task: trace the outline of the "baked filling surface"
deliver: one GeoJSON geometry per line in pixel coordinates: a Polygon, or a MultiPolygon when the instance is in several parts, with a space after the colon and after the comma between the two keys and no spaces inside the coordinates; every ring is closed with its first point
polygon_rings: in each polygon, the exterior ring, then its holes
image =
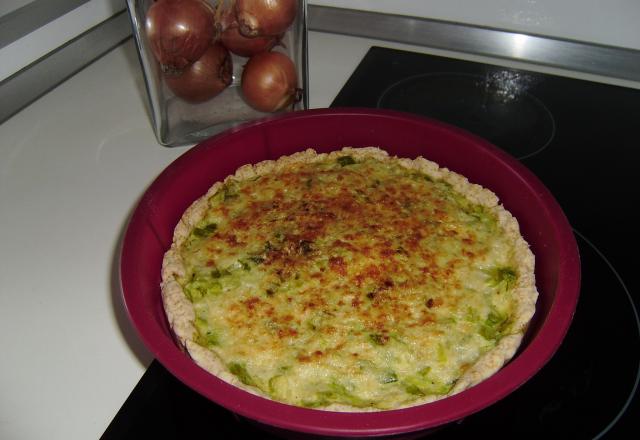
{"type": "Polygon", "coordinates": [[[392,158],[377,147],[316,154],[313,150],[239,169],[236,174],[215,185],[188,209],[176,228],[173,244],[163,263],[163,301],[172,329],[197,363],[220,378],[267,398],[304,407],[349,411],[371,411],[406,407],[442,398],[465,389],[495,373],[515,352],[535,308],[537,295],[533,274],[534,260],[514,218],[499,205],[496,195],[429,161],[392,158]]]}

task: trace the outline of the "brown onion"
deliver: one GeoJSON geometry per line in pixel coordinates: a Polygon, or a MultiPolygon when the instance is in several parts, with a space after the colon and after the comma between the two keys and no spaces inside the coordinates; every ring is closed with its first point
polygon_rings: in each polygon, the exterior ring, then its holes
{"type": "Polygon", "coordinates": [[[240,27],[240,32],[247,37],[268,36],[278,35],[284,33],[293,22],[297,12],[298,4],[298,0],[236,0],[235,9],[237,21],[240,27]]]}
{"type": "Polygon", "coordinates": [[[215,40],[218,40],[224,32],[228,29],[237,25],[233,4],[229,5],[225,1],[220,1],[217,5],[214,14],[215,40]]]}
{"type": "Polygon", "coordinates": [[[214,35],[213,11],[209,5],[201,0],[160,0],[152,5],[147,12],[145,26],[152,52],[160,64],[163,71],[174,71],[182,69],[191,63],[199,59],[212,42],[214,35]]]}
{"type": "Polygon", "coordinates": [[[166,74],[164,77],[167,84],[174,94],[186,101],[194,103],[203,102],[212,98],[217,95],[232,82],[232,62],[231,57],[227,49],[219,43],[211,45],[204,53],[203,56],[188,67],[181,74],[166,74]]]}
{"type": "Polygon", "coordinates": [[[297,77],[294,63],[284,54],[277,52],[263,52],[252,57],[244,67],[241,84],[243,95],[247,103],[257,110],[265,112],[274,112],[282,109],[300,99],[300,90],[297,86],[297,77]]]}
{"type": "Polygon", "coordinates": [[[232,52],[240,56],[246,57],[250,57],[258,53],[271,50],[280,40],[281,36],[270,36],[249,38],[241,34],[237,26],[230,27],[221,35],[220,40],[223,45],[232,52]]]}

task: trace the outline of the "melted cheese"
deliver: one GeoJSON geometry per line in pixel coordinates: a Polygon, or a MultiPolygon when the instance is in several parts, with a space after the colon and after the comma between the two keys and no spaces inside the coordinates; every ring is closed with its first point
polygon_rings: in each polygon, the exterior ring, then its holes
{"type": "Polygon", "coordinates": [[[187,272],[179,281],[196,312],[194,341],[214,352],[239,380],[276,400],[307,407],[323,407],[336,403],[356,407],[385,409],[403,406],[426,396],[447,394],[465,370],[509,332],[514,303],[511,292],[517,277],[513,248],[490,209],[473,203],[452,189],[451,185],[390,161],[342,156],[337,159],[295,164],[287,169],[242,181],[229,180],[209,201],[206,215],[179,249],[187,272]]]}

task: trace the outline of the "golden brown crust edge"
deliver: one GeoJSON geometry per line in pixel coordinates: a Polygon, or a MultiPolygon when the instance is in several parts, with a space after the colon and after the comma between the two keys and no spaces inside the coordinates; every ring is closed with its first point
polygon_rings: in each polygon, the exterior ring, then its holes
{"type": "MultiPolygon", "coordinates": [[[[414,401],[409,406],[416,406],[456,394],[490,377],[512,358],[520,345],[529,322],[534,313],[538,293],[536,289],[534,275],[534,257],[528,245],[521,236],[517,220],[499,204],[497,196],[489,190],[470,182],[464,177],[422,157],[413,160],[404,158],[396,159],[404,167],[426,173],[432,177],[446,181],[457,191],[473,202],[489,208],[497,215],[499,224],[515,245],[516,259],[520,276],[514,292],[517,303],[514,322],[512,328],[517,329],[515,333],[502,338],[495,347],[486,353],[460,377],[453,389],[447,395],[430,396],[414,401]]],[[[229,372],[217,355],[193,342],[195,312],[176,279],[184,274],[184,267],[179,254],[179,248],[196,224],[204,217],[209,199],[221,188],[223,182],[217,182],[187,209],[175,228],[173,242],[163,259],[161,289],[164,308],[171,328],[181,345],[198,365],[212,374],[231,384],[254,394],[270,399],[258,389],[245,385],[229,372]]],[[[280,158],[242,166],[235,173],[224,180],[243,180],[281,170],[298,163],[311,163],[348,154],[355,158],[375,158],[381,160],[395,160],[387,152],[377,147],[357,148],[346,147],[330,153],[318,153],[310,149],[280,158]]],[[[338,404],[334,404],[316,409],[322,410],[348,412],[376,412],[380,409],[360,408],[338,404]]]]}

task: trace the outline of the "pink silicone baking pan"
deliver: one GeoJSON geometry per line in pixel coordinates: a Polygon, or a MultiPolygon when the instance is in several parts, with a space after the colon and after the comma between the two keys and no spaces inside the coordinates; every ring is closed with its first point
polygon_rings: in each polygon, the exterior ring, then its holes
{"type": "Polygon", "coordinates": [[[527,168],[507,154],[485,141],[462,130],[432,120],[397,112],[363,109],[320,109],[292,113],[246,124],[211,138],[190,149],[166,168],[145,192],[130,220],[123,242],[120,266],[122,292],[129,315],[141,338],[157,359],[182,382],[217,404],[254,421],[284,432],[339,437],[393,436],[424,431],[462,418],[492,404],[512,392],[538,372],[560,346],[571,322],[579,295],[580,273],[579,255],[572,230],[562,210],[550,192],[527,168]],[[494,191],[504,205],[519,221],[522,233],[536,257],[536,280],[540,295],[536,313],[522,346],[515,358],[496,374],[474,387],[446,399],[411,408],[371,413],[340,413],[295,407],[271,401],[248,393],[219,380],[196,365],[175,343],[163,312],[160,289],[160,272],[163,254],[170,247],[174,227],[185,209],[215,182],[234,172],[241,165],[272,159],[308,148],[326,152],[344,147],[378,146],[393,155],[411,158],[423,156],[465,176],[470,180],[494,191]]]}

